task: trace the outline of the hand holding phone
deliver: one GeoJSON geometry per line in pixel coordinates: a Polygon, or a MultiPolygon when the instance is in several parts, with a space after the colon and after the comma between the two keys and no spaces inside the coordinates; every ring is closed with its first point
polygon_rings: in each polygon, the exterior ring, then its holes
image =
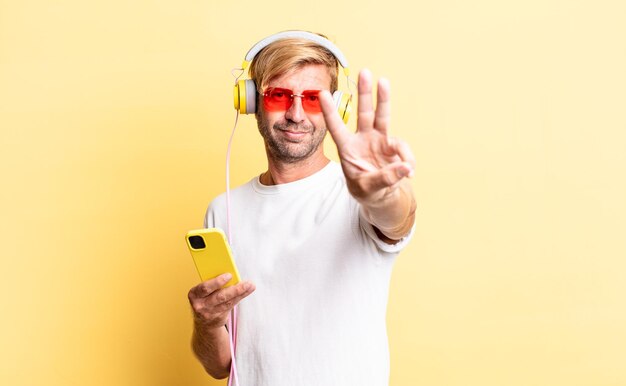
{"type": "Polygon", "coordinates": [[[186,236],[187,245],[189,249],[198,272],[202,281],[207,281],[225,273],[229,273],[233,276],[223,287],[228,287],[236,284],[241,281],[238,271],[233,259],[231,251],[224,234],[222,230],[218,228],[210,228],[189,231],[186,236]]]}
{"type": "Polygon", "coordinates": [[[223,328],[233,307],[255,290],[255,285],[249,281],[242,282],[240,277],[224,234],[219,228],[193,230],[187,232],[186,241],[202,282],[191,289],[188,296],[196,322],[196,328],[202,328],[205,332],[211,329],[223,328]]]}

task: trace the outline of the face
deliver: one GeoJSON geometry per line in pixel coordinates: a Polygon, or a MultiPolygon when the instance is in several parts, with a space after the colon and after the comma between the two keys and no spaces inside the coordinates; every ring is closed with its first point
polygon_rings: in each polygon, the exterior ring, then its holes
{"type": "MultiPolygon", "coordinates": [[[[263,106],[263,96],[259,95],[259,110],[257,114],[258,128],[264,139],[268,154],[273,160],[286,163],[295,163],[313,156],[323,156],[323,149],[322,145],[326,132],[325,123],[321,112],[304,111],[301,97],[293,97],[293,103],[286,111],[267,111],[263,106]]],[[[306,65],[293,72],[274,79],[269,82],[268,87],[288,89],[299,95],[308,90],[329,90],[331,79],[328,69],[323,65],[306,65]]]]}

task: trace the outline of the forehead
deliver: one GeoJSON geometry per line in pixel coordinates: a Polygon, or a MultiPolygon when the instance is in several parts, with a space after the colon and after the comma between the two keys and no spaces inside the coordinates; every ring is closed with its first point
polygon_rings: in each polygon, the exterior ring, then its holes
{"type": "Polygon", "coordinates": [[[330,89],[331,82],[331,78],[329,70],[324,64],[308,64],[303,66],[299,67],[294,70],[277,77],[269,81],[268,87],[277,87],[289,89],[297,93],[306,90],[326,90],[330,89]]]}

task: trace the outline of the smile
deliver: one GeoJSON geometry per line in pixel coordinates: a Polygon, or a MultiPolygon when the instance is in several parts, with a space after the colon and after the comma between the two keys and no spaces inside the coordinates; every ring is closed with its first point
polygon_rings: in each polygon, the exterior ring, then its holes
{"type": "Polygon", "coordinates": [[[286,135],[295,136],[303,136],[310,133],[309,131],[297,131],[289,130],[279,129],[279,131],[286,135]]]}

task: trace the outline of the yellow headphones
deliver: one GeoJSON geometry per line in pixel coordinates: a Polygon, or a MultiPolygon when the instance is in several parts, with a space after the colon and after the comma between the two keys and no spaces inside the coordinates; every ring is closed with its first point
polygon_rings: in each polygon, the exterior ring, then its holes
{"type": "MultiPolygon", "coordinates": [[[[270,44],[280,39],[293,38],[300,38],[312,41],[329,50],[335,57],[341,65],[346,76],[349,76],[348,62],[342,52],[330,41],[316,34],[304,31],[284,31],[265,38],[257,43],[250,49],[246,55],[242,65],[242,70],[246,70],[253,59],[261,50],[270,44]]],[[[257,93],[256,86],[253,80],[249,79],[238,80],[234,87],[234,107],[242,114],[254,114],[256,110],[257,93]]],[[[350,94],[338,90],[333,93],[333,99],[340,116],[345,123],[347,124],[351,110],[350,102],[352,98],[350,94]]]]}

